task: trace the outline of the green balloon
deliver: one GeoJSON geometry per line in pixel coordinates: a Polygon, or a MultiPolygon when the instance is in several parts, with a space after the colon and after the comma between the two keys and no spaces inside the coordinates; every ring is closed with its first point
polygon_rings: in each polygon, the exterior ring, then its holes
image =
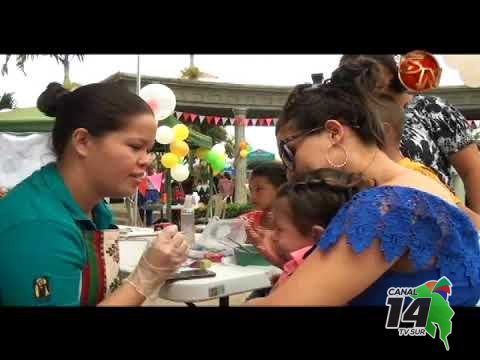
{"type": "Polygon", "coordinates": [[[216,152],[212,150],[210,150],[207,154],[205,158],[205,159],[209,164],[213,165],[213,164],[215,160],[218,156],[216,152]]]}
{"type": "Polygon", "coordinates": [[[212,165],[212,168],[216,171],[220,172],[220,171],[224,170],[225,166],[225,161],[223,159],[219,158],[217,158],[212,165]]]}

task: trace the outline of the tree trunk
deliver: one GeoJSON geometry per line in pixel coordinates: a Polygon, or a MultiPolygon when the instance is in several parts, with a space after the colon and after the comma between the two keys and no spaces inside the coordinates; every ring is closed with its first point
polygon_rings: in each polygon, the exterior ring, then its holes
{"type": "Polygon", "coordinates": [[[64,87],[70,87],[71,84],[70,80],[69,71],[70,67],[68,55],[66,55],[63,63],[64,69],[64,87]]]}

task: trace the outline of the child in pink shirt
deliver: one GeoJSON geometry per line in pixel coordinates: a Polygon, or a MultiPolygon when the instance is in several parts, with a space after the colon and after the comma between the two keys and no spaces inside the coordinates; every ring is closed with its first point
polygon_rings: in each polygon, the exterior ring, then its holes
{"type": "MultiPolygon", "coordinates": [[[[315,249],[316,244],[331,220],[342,206],[351,200],[353,195],[369,185],[361,176],[332,169],[319,169],[307,173],[293,182],[282,186],[278,191],[277,196],[272,208],[273,212],[273,231],[268,232],[267,241],[262,243],[256,242],[257,248],[271,261],[284,269],[274,287],[273,290],[287,281],[289,277],[315,249]]],[[[255,225],[249,225],[255,234],[255,225]]],[[[260,238],[254,234],[254,238],[260,238]]],[[[263,230],[264,236],[267,231],[263,230]]]]}

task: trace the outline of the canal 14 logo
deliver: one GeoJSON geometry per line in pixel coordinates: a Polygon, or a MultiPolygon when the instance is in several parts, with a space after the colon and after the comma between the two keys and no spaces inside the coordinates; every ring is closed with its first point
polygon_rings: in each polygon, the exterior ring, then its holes
{"type": "Polygon", "coordinates": [[[440,339],[443,343],[446,349],[449,350],[449,344],[447,338],[452,332],[452,319],[454,312],[450,306],[448,299],[452,292],[452,285],[450,281],[447,277],[443,277],[438,280],[429,281],[415,288],[411,287],[389,288],[387,292],[386,304],[389,308],[386,323],[386,329],[397,329],[400,336],[424,336],[427,334],[435,338],[438,329],[440,339]],[[408,305],[408,300],[412,300],[408,305]]]}

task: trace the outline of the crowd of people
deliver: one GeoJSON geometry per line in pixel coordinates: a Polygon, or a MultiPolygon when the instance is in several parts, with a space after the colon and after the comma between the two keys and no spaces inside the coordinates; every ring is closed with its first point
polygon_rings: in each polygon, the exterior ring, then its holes
{"type": "MultiPolygon", "coordinates": [[[[446,276],[455,288],[450,297],[450,305],[475,306],[480,298],[480,249],[479,238],[480,184],[474,180],[480,175],[480,155],[461,113],[442,99],[421,95],[411,96],[399,81],[397,63],[392,55],[349,55],[344,57],[329,79],[296,86],[286,100],[275,128],[281,163],[267,163],[254,168],[249,180],[251,199],[257,209],[246,215],[248,241],[283,272],[270,288],[252,293],[246,304],[254,306],[329,306],[384,305],[389,287],[415,287],[424,282],[446,276]],[[468,204],[463,204],[453,191],[451,182],[453,167],[465,183],[468,204]]],[[[139,305],[160,286],[186,260],[188,247],[183,236],[174,225],[163,230],[146,250],[134,271],[121,283],[118,278],[99,279],[94,267],[107,265],[99,262],[95,244],[116,228],[103,198],[131,196],[149,165],[149,150],[155,141],[156,123],[151,109],[139,96],[112,84],[90,84],[71,92],[56,84],[50,84],[38,100],[38,108],[47,115],[56,118],[52,141],[58,160],[40,169],[9,192],[0,202],[0,305],[139,305]],[[55,284],[55,292],[44,291],[48,283],[55,284]]],[[[232,197],[234,189],[231,177],[222,174],[217,190],[227,199],[232,197]]]]}

